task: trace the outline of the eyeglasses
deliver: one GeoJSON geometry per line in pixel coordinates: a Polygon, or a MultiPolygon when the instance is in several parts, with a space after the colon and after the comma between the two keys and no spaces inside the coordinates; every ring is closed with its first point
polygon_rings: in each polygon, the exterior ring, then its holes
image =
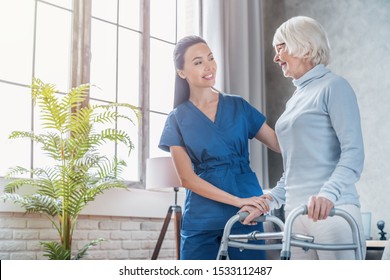
{"type": "Polygon", "coordinates": [[[275,46],[275,51],[277,55],[280,55],[281,52],[285,50],[286,46],[286,44],[284,43],[282,43],[275,46]]]}

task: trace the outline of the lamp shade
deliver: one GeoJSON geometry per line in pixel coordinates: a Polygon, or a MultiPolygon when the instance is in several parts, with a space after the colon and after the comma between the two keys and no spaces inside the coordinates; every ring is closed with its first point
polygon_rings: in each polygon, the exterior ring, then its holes
{"type": "Polygon", "coordinates": [[[159,191],[170,191],[174,188],[182,187],[180,181],[178,177],[171,157],[156,157],[147,159],[146,164],[146,189],[150,190],[159,191]]]}

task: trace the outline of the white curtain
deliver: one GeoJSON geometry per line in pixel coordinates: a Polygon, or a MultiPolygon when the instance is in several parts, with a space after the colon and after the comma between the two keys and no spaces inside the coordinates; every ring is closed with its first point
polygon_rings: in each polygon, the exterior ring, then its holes
{"type": "MultiPolygon", "coordinates": [[[[258,0],[202,0],[202,36],[208,43],[214,54],[218,67],[216,88],[227,93],[241,95],[255,107],[266,115],[265,108],[264,71],[263,52],[262,17],[262,1],[258,0]]],[[[259,180],[263,188],[269,188],[267,150],[257,139],[250,142],[250,157],[252,169],[256,172],[259,180]]]]}

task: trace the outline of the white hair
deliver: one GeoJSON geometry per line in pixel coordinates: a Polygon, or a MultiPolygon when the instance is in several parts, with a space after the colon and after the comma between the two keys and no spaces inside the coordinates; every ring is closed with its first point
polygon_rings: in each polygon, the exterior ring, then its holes
{"type": "Polygon", "coordinates": [[[301,58],[308,58],[315,64],[313,65],[322,64],[327,65],[330,60],[330,46],[327,35],[322,25],[312,18],[303,16],[299,16],[291,18],[278,27],[274,35],[273,40],[273,46],[279,45],[284,43],[289,54],[301,58]]]}

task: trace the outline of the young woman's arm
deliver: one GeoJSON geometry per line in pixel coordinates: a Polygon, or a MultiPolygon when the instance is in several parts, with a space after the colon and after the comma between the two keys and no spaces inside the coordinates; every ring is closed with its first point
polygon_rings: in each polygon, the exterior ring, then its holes
{"type": "Polygon", "coordinates": [[[204,180],[197,175],[193,170],[190,158],[189,157],[185,148],[180,146],[171,146],[170,150],[177,173],[183,187],[187,188],[201,196],[223,203],[235,206],[239,208],[245,205],[251,205],[257,208],[261,211],[265,212],[269,211],[268,203],[259,197],[254,196],[249,198],[239,198],[231,194],[220,189],[204,180]]]}
{"type": "Polygon", "coordinates": [[[264,123],[257,133],[255,137],[255,138],[263,143],[267,146],[272,150],[278,153],[280,153],[280,149],[278,141],[276,135],[275,131],[265,123],[264,123]]]}

